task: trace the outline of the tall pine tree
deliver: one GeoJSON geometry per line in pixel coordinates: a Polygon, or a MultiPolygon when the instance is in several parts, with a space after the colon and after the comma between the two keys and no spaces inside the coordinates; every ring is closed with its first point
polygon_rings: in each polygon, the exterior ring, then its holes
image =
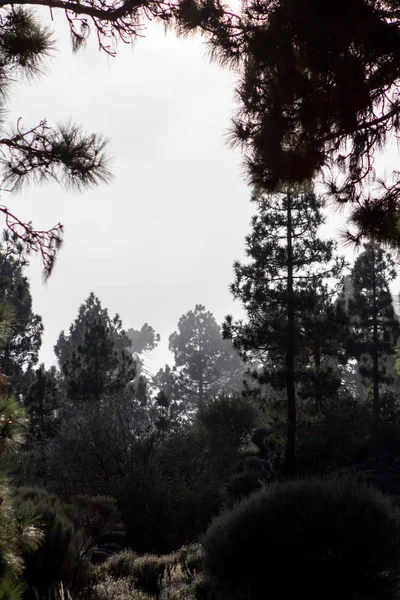
{"type": "Polygon", "coordinates": [[[227,317],[224,330],[225,336],[233,338],[234,344],[244,357],[250,355],[262,358],[264,365],[263,372],[257,376],[263,383],[268,383],[277,389],[285,389],[287,401],[287,423],[286,466],[288,473],[294,473],[296,466],[296,439],[297,417],[296,387],[300,367],[304,360],[304,349],[310,341],[308,334],[310,316],[316,293],[324,280],[338,278],[344,265],[343,261],[334,258],[335,243],[318,238],[318,230],[323,221],[321,202],[310,189],[295,193],[291,188],[271,196],[263,193],[255,193],[252,200],[258,204],[258,210],[252,221],[252,231],[246,238],[247,263],[234,263],[235,281],[231,287],[232,295],[241,301],[247,314],[247,321],[234,321],[231,315],[227,317]]]}
{"type": "Polygon", "coordinates": [[[390,357],[394,357],[396,344],[400,330],[399,321],[395,313],[389,285],[396,275],[395,266],[392,257],[375,243],[371,242],[364,246],[364,250],[358,257],[353,267],[351,277],[353,292],[348,301],[348,310],[351,320],[351,333],[347,342],[347,349],[350,356],[356,358],[359,363],[359,371],[363,381],[370,389],[372,395],[373,411],[373,434],[375,441],[379,431],[380,421],[380,408],[381,386],[392,382],[392,375],[389,371],[387,362],[390,357]]]}

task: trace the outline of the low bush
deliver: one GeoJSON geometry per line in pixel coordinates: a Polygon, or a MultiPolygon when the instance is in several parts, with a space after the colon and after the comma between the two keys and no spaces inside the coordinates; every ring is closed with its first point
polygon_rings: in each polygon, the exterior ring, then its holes
{"type": "Polygon", "coordinates": [[[14,501],[17,507],[29,509],[38,519],[44,534],[43,540],[39,547],[33,552],[26,552],[23,556],[25,566],[24,571],[24,579],[27,589],[25,597],[45,596],[50,590],[56,589],[62,582],[72,591],[85,585],[89,580],[91,568],[89,561],[82,551],[84,546],[82,532],[69,514],[68,508],[62,504],[58,497],[40,488],[18,488],[14,493],[14,501]]]}
{"type": "Polygon", "coordinates": [[[108,559],[104,564],[97,568],[97,572],[100,577],[108,575],[113,579],[117,579],[129,577],[132,577],[134,568],[134,562],[137,558],[137,555],[133,551],[126,550],[115,555],[108,559]]]}
{"type": "Polygon", "coordinates": [[[204,561],[206,577],[198,586],[197,595],[199,600],[240,597],[260,600],[270,594],[277,598],[305,597],[309,600],[353,600],[357,599],[380,600],[395,600],[400,590],[400,517],[391,500],[362,483],[347,478],[328,480],[317,479],[273,484],[268,489],[254,494],[214,520],[203,538],[205,556],[204,561]]]}
{"type": "Polygon", "coordinates": [[[91,600],[151,600],[150,596],[139,590],[135,589],[132,580],[126,577],[124,578],[115,579],[107,575],[103,580],[94,585],[91,590],[91,600]]]}

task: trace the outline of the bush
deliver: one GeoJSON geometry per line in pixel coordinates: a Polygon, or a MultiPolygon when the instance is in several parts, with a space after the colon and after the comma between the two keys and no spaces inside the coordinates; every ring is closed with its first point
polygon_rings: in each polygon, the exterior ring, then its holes
{"type": "Polygon", "coordinates": [[[398,597],[400,577],[400,516],[390,500],[377,491],[351,479],[335,479],[328,481],[314,479],[305,481],[274,483],[269,489],[254,494],[214,520],[204,537],[206,579],[198,588],[198,598],[236,597],[257,599],[265,598],[269,590],[278,598],[305,597],[309,600],[343,600],[359,598],[374,600],[393,600],[398,597]]]}
{"type": "Polygon", "coordinates": [[[191,472],[187,474],[179,471],[185,461],[181,456],[181,462],[177,464],[163,456],[158,465],[148,465],[137,471],[134,476],[123,481],[118,496],[118,501],[125,527],[129,545],[140,554],[151,553],[162,555],[172,552],[195,539],[207,528],[212,518],[218,513],[223,501],[225,492],[221,475],[218,472],[218,480],[213,469],[214,465],[207,464],[207,456],[203,460],[204,448],[194,457],[191,472]]]}
{"type": "Polygon", "coordinates": [[[310,413],[305,407],[299,408],[299,426],[298,447],[299,469],[304,474],[316,474],[340,466],[344,466],[352,463],[360,450],[370,445],[371,421],[371,413],[367,404],[362,402],[348,394],[343,393],[324,403],[323,412],[317,415],[310,413]]]}
{"type": "Polygon", "coordinates": [[[97,568],[97,572],[101,575],[102,573],[107,574],[111,577],[115,579],[130,577],[132,576],[134,567],[134,562],[138,556],[131,551],[126,550],[115,555],[108,559],[104,564],[97,568]]]}
{"type": "Polygon", "coordinates": [[[89,562],[82,552],[83,544],[82,532],[73,521],[68,513],[68,507],[64,507],[57,496],[50,494],[41,488],[18,488],[14,493],[16,507],[27,507],[39,520],[44,532],[44,540],[36,551],[24,553],[24,559],[25,567],[23,575],[28,588],[27,595],[32,596],[38,595],[43,596],[48,592],[63,583],[73,590],[87,582],[90,575],[90,566],[89,562]]]}
{"type": "Polygon", "coordinates": [[[182,546],[177,553],[178,559],[178,563],[187,582],[191,583],[195,578],[195,577],[203,572],[203,568],[204,554],[202,546],[199,544],[192,544],[190,545],[182,546]]]}
{"type": "Polygon", "coordinates": [[[259,417],[258,412],[251,401],[237,393],[230,395],[221,395],[211,399],[200,406],[198,412],[197,419],[200,424],[206,431],[209,437],[217,443],[221,443],[224,447],[228,445],[234,448],[238,448],[247,440],[254,429],[259,417]]]}
{"type": "Polygon", "coordinates": [[[134,589],[131,578],[126,578],[114,579],[108,575],[100,582],[94,585],[91,591],[91,596],[92,600],[152,600],[148,595],[141,591],[134,589]]]}
{"type": "MultiPolygon", "coordinates": [[[[97,568],[97,577],[99,582],[103,581],[109,577],[113,579],[124,579],[128,578],[134,583],[135,587],[141,590],[147,594],[158,596],[161,590],[162,585],[167,585],[173,570],[178,564],[179,554],[173,554],[161,556],[151,555],[138,556],[129,550],[118,554],[112,557],[101,566],[97,568]]],[[[187,560],[193,570],[194,556],[187,560]]],[[[182,563],[184,562],[184,558],[182,558],[182,563]]]]}
{"type": "Polygon", "coordinates": [[[139,558],[134,562],[133,569],[133,577],[135,581],[135,585],[141,590],[150,595],[158,596],[161,591],[162,585],[168,585],[168,581],[171,577],[173,569],[177,563],[177,555],[171,555],[159,556],[151,555],[146,555],[139,558]]]}

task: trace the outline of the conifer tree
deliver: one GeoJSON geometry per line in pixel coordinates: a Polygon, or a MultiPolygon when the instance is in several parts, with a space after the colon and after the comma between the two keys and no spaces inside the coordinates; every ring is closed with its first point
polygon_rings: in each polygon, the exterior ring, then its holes
{"type": "Polygon", "coordinates": [[[29,438],[43,442],[48,438],[53,436],[56,432],[58,420],[56,414],[60,404],[60,392],[58,387],[57,374],[55,367],[46,370],[45,365],[41,364],[39,368],[35,370],[35,377],[29,389],[24,403],[28,412],[30,423],[30,427],[29,438]]]}
{"type": "MultiPolygon", "coordinates": [[[[206,398],[222,392],[235,391],[231,388],[238,384],[237,379],[241,380],[241,361],[228,341],[223,339],[221,328],[218,324],[213,314],[201,305],[196,305],[194,311],[189,311],[179,319],[177,330],[169,336],[169,348],[174,355],[180,387],[188,400],[188,404],[197,407],[202,405],[206,398]]],[[[173,375],[170,371],[169,376],[173,375]]]]}
{"type": "Polygon", "coordinates": [[[103,308],[99,298],[92,291],[86,300],[80,305],[77,316],[69,328],[68,333],[61,331],[54,349],[61,370],[72,353],[83,342],[85,333],[87,326],[99,321],[107,329],[112,343],[117,350],[122,350],[130,348],[131,344],[128,334],[122,327],[122,322],[118,314],[111,318],[107,308],[103,308]]]}
{"type": "Polygon", "coordinates": [[[297,413],[296,386],[299,380],[299,372],[304,359],[304,349],[312,344],[308,335],[310,316],[310,298],[315,304],[316,292],[324,281],[337,278],[343,269],[344,261],[334,258],[335,243],[330,240],[323,240],[318,237],[318,228],[323,222],[321,202],[310,189],[295,194],[290,188],[272,196],[257,191],[253,196],[253,202],[257,203],[257,213],[252,220],[252,230],[246,239],[247,263],[234,263],[235,280],[231,287],[232,296],[240,300],[247,314],[246,321],[234,321],[231,315],[227,317],[224,329],[225,336],[233,338],[235,347],[246,357],[250,354],[263,360],[264,368],[257,376],[261,383],[268,383],[277,389],[286,389],[287,411],[286,467],[289,472],[295,471],[297,413]]]}
{"type": "Polygon", "coordinates": [[[400,184],[398,172],[386,175],[383,185],[370,187],[371,178],[375,176],[375,154],[380,151],[393,133],[398,134],[400,129],[399,75],[400,5],[399,0],[265,0],[246,0],[234,11],[226,11],[218,22],[207,23],[212,51],[224,63],[238,65],[240,74],[237,90],[239,105],[232,132],[233,140],[243,147],[247,171],[253,183],[271,191],[278,189],[282,182],[291,184],[312,179],[322,169],[340,165],[340,176],[331,181],[328,189],[338,204],[349,203],[351,209],[349,223],[357,226],[347,233],[348,239],[359,242],[365,235],[400,247],[399,209],[400,205],[400,184]]]}
{"type": "Polygon", "coordinates": [[[351,320],[351,332],[347,342],[347,348],[349,355],[357,359],[359,363],[359,371],[363,380],[372,390],[374,437],[378,434],[380,422],[380,398],[382,385],[390,383],[393,378],[387,367],[387,362],[390,357],[394,358],[396,344],[400,331],[400,324],[394,310],[392,296],[390,290],[390,282],[396,277],[395,264],[390,254],[384,251],[375,243],[371,242],[365,245],[363,251],[356,260],[351,275],[353,293],[348,302],[348,310],[351,320]]]}
{"type": "Polygon", "coordinates": [[[83,340],[71,354],[65,363],[62,370],[66,381],[68,397],[73,401],[92,400],[99,401],[103,395],[123,389],[128,383],[134,379],[136,371],[134,360],[130,354],[124,350],[118,350],[115,346],[113,338],[113,332],[99,319],[92,322],[87,322],[84,331],[83,340]]]}

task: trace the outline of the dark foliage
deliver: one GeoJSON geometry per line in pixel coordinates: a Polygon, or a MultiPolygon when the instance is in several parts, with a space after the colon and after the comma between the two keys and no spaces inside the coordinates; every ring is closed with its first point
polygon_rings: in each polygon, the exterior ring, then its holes
{"type": "Polygon", "coordinates": [[[347,350],[350,356],[357,359],[359,372],[363,382],[367,386],[373,407],[373,425],[375,438],[380,428],[381,415],[380,400],[382,386],[393,382],[393,376],[388,367],[390,358],[394,357],[395,349],[400,330],[400,324],[394,310],[393,301],[390,289],[390,284],[396,276],[395,264],[391,256],[372,242],[364,246],[364,251],[358,256],[352,269],[351,280],[354,292],[348,301],[348,310],[351,321],[351,330],[346,342],[347,350]]]}
{"type": "Polygon", "coordinates": [[[270,385],[274,390],[285,390],[287,413],[287,433],[286,456],[287,467],[292,473],[296,468],[296,420],[298,383],[309,383],[308,396],[314,395],[315,403],[319,408],[326,393],[332,395],[332,373],[324,368],[328,360],[334,358],[338,359],[343,352],[340,346],[340,329],[344,322],[342,313],[330,307],[332,291],[328,291],[327,282],[332,281],[335,286],[344,266],[344,260],[335,258],[335,243],[331,240],[321,240],[318,229],[324,223],[321,200],[317,198],[310,188],[296,194],[289,188],[271,196],[256,191],[251,199],[258,204],[258,210],[252,221],[252,231],[246,238],[247,262],[234,264],[235,280],[230,289],[234,298],[240,300],[246,312],[246,320],[235,320],[229,315],[224,324],[224,336],[233,339],[234,347],[247,359],[257,358],[263,366],[253,372],[254,378],[261,383],[270,385]],[[333,321],[328,336],[325,323],[328,318],[333,321]]]}
{"type": "Polygon", "coordinates": [[[275,189],[283,182],[294,183],[312,179],[322,167],[335,165],[342,169],[342,176],[329,186],[329,190],[338,203],[351,202],[355,208],[348,221],[357,228],[355,234],[348,233],[348,239],[358,242],[366,235],[398,246],[399,183],[397,172],[377,190],[371,191],[369,184],[374,174],[374,157],[392,133],[398,136],[400,107],[398,98],[400,67],[399,42],[399,2],[395,0],[342,0],[335,2],[328,0],[268,0],[243,2],[237,16],[228,10],[218,24],[212,24],[211,49],[223,62],[241,65],[238,89],[239,109],[233,124],[233,140],[244,147],[246,164],[251,182],[265,189],[275,189]]]}
{"type": "Polygon", "coordinates": [[[83,546],[82,531],[70,516],[68,508],[63,506],[58,498],[42,489],[36,488],[18,488],[14,494],[16,504],[20,506],[26,506],[35,514],[41,524],[44,531],[44,539],[37,551],[24,554],[24,581],[28,587],[27,594],[28,598],[35,598],[35,594],[44,595],[54,589],[62,582],[71,589],[76,589],[87,582],[90,572],[90,565],[88,560],[82,552],[83,546]]]}
{"type": "Polygon", "coordinates": [[[397,598],[399,585],[400,522],[398,512],[389,500],[376,491],[354,481],[336,479],[327,481],[313,480],[273,484],[269,489],[253,495],[216,519],[203,538],[205,554],[205,571],[225,590],[226,598],[232,589],[253,600],[265,598],[266,586],[282,598],[303,595],[311,600],[323,597],[327,600],[341,598],[354,600],[360,598],[391,600],[397,598]]]}

